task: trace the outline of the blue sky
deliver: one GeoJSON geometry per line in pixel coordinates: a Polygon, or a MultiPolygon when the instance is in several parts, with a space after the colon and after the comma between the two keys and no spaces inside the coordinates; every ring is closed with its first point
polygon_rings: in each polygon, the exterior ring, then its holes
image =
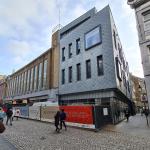
{"type": "Polygon", "coordinates": [[[136,28],[136,24],[134,12],[127,4],[127,0],[0,0],[0,74],[5,75],[10,75],[14,69],[16,71],[37,57],[51,47],[51,38],[52,30],[59,22],[59,12],[58,7],[60,7],[60,23],[64,26],[84,13],[95,6],[98,11],[104,7],[109,4],[116,24],[126,58],[129,63],[130,72],[135,75],[143,78],[143,71],[141,63],[141,59],[140,50],[138,44],[138,34],[136,28]]]}

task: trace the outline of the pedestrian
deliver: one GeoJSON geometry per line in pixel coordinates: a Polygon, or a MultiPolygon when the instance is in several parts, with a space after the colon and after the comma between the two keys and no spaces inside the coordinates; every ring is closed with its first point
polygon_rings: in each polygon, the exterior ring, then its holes
{"type": "Polygon", "coordinates": [[[6,125],[8,125],[8,121],[10,121],[10,125],[12,125],[12,115],[13,113],[11,109],[9,108],[6,113],[7,118],[6,125]]]}
{"type": "Polygon", "coordinates": [[[64,125],[65,129],[66,131],[67,129],[67,127],[65,123],[66,117],[66,112],[65,114],[64,109],[62,109],[60,115],[60,131],[62,128],[62,123],[64,125]]]}
{"type": "Polygon", "coordinates": [[[14,118],[16,111],[14,107],[12,111],[13,112],[12,116],[12,120],[13,122],[14,118]]]}
{"type": "Polygon", "coordinates": [[[126,109],[125,112],[124,110],[125,116],[127,120],[128,123],[130,115],[130,114],[128,109],[126,109]]]}
{"type": "Polygon", "coordinates": [[[16,108],[15,115],[17,121],[20,116],[22,114],[20,113],[20,109],[18,108],[17,110],[16,108]]]}
{"type": "Polygon", "coordinates": [[[55,122],[56,132],[59,132],[60,130],[59,126],[60,122],[60,111],[57,111],[57,112],[54,117],[55,122]]]}
{"type": "Polygon", "coordinates": [[[3,122],[0,121],[0,133],[3,133],[5,131],[5,127],[3,123],[3,122]]]}
{"type": "Polygon", "coordinates": [[[3,122],[5,115],[5,113],[1,107],[0,109],[0,121],[3,122]]]}
{"type": "Polygon", "coordinates": [[[148,117],[149,113],[148,109],[145,109],[144,112],[145,116],[148,117]]]}

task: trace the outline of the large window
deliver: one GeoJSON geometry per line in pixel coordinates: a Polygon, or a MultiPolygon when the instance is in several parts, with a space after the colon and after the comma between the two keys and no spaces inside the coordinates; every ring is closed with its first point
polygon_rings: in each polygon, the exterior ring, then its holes
{"type": "Polygon", "coordinates": [[[48,64],[47,58],[44,62],[43,75],[43,88],[46,88],[47,86],[47,62],[48,64]]]}
{"type": "Polygon", "coordinates": [[[117,45],[116,38],[116,34],[114,30],[113,31],[113,36],[115,47],[117,50],[117,45]]]}
{"type": "Polygon", "coordinates": [[[121,64],[119,60],[118,61],[118,57],[116,57],[116,64],[117,76],[120,81],[122,81],[121,74],[121,64]]]}
{"type": "Polygon", "coordinates": [[[100,30],[100,26],[97,27],[85,34],[85,49],[88,49],[98,44],[100,44],[102,40],[101,39],[100,30]]]}
{"type": "Polygon", "coordinates": [[[97,66],[98,76],[100,76],[104,74],[103,69],[103,56],[101,55],[97,57],[97,66]]]}
{"type": "Polygon", "coordinates": [[[76,42],[76,54],[78,55],[80,53],[81,45],[80,47],[81,42],[80,44],[80,39],[77,39],[76,42]]]}
{"type": "Polygon", "coordinates": [[[38,89],[37,88],[37,66],[35,66],[34,69],[34,90],[38,89]]]}
{"type": "Polygon", "coordinates": [[[27,73],[27,91],[31,90],[30,89],[30,70],[28,70],[27,73]]]}
{"type": "Polygon", "coordinates": [[[144,27],[145,37],[146,39],[150,39],[150,10],[147,11],[143,13],[144,23],[144,27]]]}
{"type": "Polygon", "coordinates": [[[30,91],[34,90],[33,89],[33,69],[35,68],[32,68],[31,70],[31,74],[30,78],[31,76],[30,83],[30,91]]]}
{"type": "Polygon", "coordinates": [[[73,66],[69,67],[68,78],[68,80],[71,84],[72,80],[72,67],[73,66]]]}
{"type": "Polygon", "coordinates": [[[65,48],[66,47],[62,48],[62,61],[65,61],[65,48]]]}
{"type": "Polygon", "coordinates": [[[70,43],[68,47],[68,58],[71,58],[72,56],[72,43],[70,43]]]}
{"type": "Polygon", "coordinates": [[[81,79],[81,64],[80,63],[76,65],[77,71],[77,81],[80,81],[81,79]]]}
{"type": "Polygon", "coordinates": [[[86,62],[86,78],[91,78],[91,62],[92,61],[88,60],[86,62]]]}
{"type": "Polygon", "coordinates": [[[23,93],[27,92],[26,91],[27,78],[27,72],[25,72],[24,75],[24,88],[23,93]]]}
{"type": "Polygon", "coordinates": [[[65,69],[63,69],[62,72],[62,84],[65,84],[65,69]]]}
{"type": "Polygon", "coordinates": [[[38,79],[39,80],[38,83],[38,90],[40,90],[42,86],[42,63],[40,63],[39,66],[38,79]]]}

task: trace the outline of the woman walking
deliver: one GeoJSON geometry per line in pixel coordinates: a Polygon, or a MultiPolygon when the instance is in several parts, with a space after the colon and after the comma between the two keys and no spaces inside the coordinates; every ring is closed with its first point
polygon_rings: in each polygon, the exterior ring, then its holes
{"type": "Polygon", "coordinates": [[[59,126],[60,118],[60,111],[57,111],[56,115],[54,116],[55,122],[56,132],[59,132],[60,130],[59,126]]]}

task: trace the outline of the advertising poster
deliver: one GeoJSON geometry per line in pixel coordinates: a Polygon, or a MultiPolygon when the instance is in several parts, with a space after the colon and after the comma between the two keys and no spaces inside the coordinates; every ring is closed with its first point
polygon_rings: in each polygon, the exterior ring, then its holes
{"type": "Polygon", "coordinates": [[[55,115],[58,110],[59,112],[59,107],[57,106],[48,106],[44,107],[44,105],[41,109],[41,119],[44,120],[54,120],[54,115],[55,115]]]}
{"type": "Polygon", "coordinates": [[[33,119],[40,120],[40,106],[33,106],[29,107],[29,118],[33,119]]]}
{"type": "Polygon", "coordinates": [[[63,109],[64,109],[64,112],[65,110],[67,116],[66,121],[69,122],[77,123],[88,124],[93,124],[93,117],[92,106],[60,106],[60,110],[63,109]]]}
{"type": "Polygon", "coordinates": [[[15,110],[19,109],[20,111],[21,117],[28,118],[29,116],[29,107],[27,106],[24,106],[20,107],[14,107],[15,110]]]}

